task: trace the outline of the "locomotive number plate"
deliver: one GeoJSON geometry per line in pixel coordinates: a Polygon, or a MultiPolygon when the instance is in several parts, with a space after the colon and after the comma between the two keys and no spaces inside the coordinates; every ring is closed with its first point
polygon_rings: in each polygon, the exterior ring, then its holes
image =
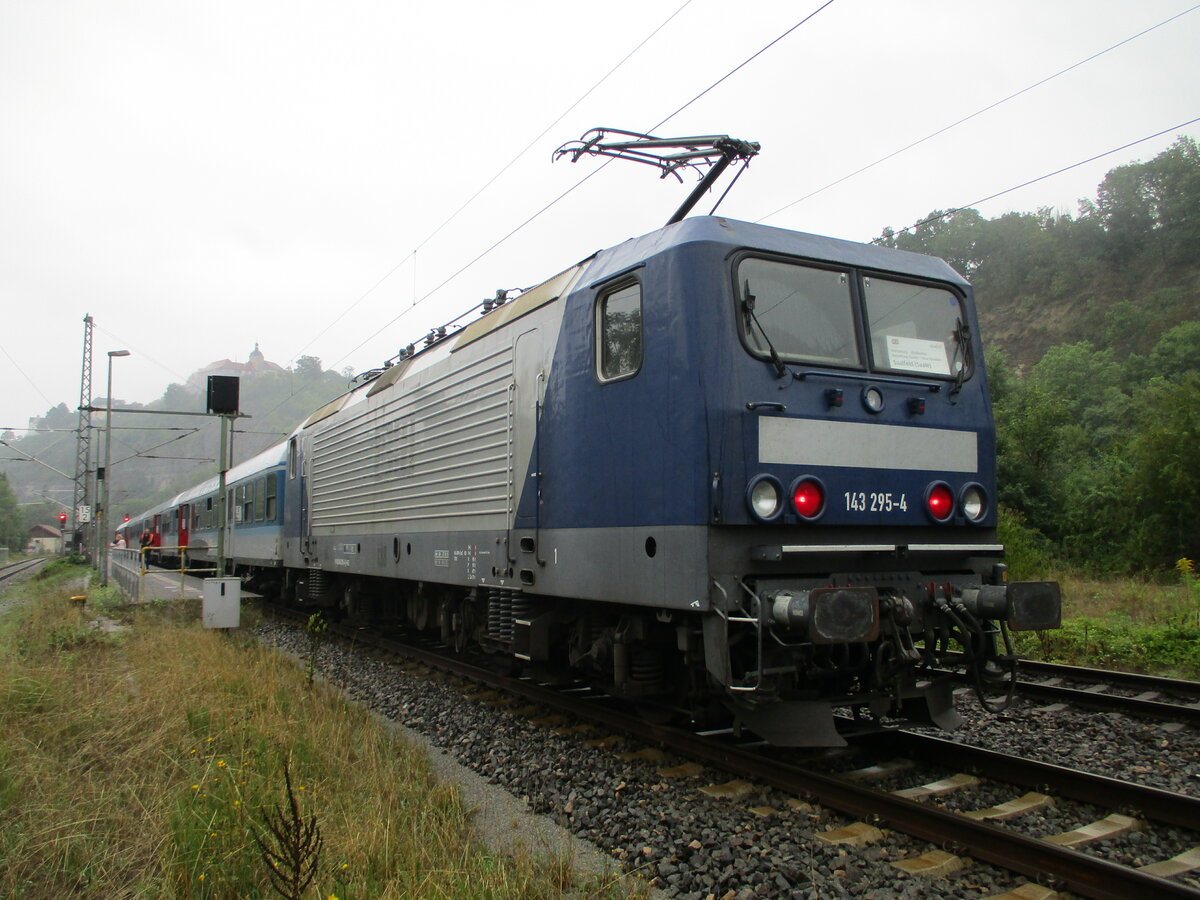
{"type": "Polygon", "coordinates": [[[880,513],[907,512],[908,507],[905,493],[879,492],[844,492],[845,506],[846,511],[880,513]]]}

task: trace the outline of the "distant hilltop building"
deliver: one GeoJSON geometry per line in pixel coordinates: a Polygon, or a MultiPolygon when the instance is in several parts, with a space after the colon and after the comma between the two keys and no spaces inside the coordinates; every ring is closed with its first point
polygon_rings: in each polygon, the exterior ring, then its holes
{"type": "Polygon", "coordinates": [[[198,392],[206,389],[208,375],[220,375],[244,377],[252,377],[265,373],[286,371],[283,367],[273,362],[267,361],[256,343],[246,362],[241,363],[226,359],[211,363],[191,375],[187,382],[187,387],[198,392]]]}

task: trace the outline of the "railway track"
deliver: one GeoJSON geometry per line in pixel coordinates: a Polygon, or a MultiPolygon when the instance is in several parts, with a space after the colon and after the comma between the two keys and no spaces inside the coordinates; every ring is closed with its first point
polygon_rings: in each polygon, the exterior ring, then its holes
{"type": "Polygon", "coordinates": [[[936,783],[924,791],[884,791],[856,773],[828,773],[808,760],[722,737],[692,733],[642,718],[607,698],[580,686],[567,690],[504,675],[429,645],[417,646],[336,626],[331,629],[359,646],[369,645],[550,710],[588,722],[688,760],[809,800],[848,816],[880,824],[910,836],[1087,897],[1116,898],[1139,896],[1199,898],[1200,889],[1168,877],[1188,870],[1199,850],[1137,869],[1074,848],[1077,843],[1104,837],[1105,823],[1123,822],[1125,827],[1136,827],[1138,818],[1193,830],[1200,821],[1200,799],[905,732],[891,732],[873,737],[863,745],[875,756],[904,756],[1022,788],[1030,788],[1114,811],[1104,822],[1085,824],[1077,839],[1069,833],[1044,839],[1023,834],[1019,829],[999,824],[1005,814],[987,810],[965,814],[917,799],[941,793],[936,783]]]}
{"type": "MultiPolygon", "coordinates": [[[[1114,712],[1200,726],[1200,683],[1173,678],[1020,659],[1015,694],[1029,700],[1042,702],[1051,707],[1060,704],[1104,712],[1114,712]]],[[[946,672],[962,684],[970,684],[968,676],[946,672]]],[[[998,692],[1004,685],[993,685],[998,692]]]]}
{"type": "Polygon", "coordinates": [[[45,558],[35,558],[14,562],[0,568],[0,591],[23,574],[38,570],[49,561],[45,558]]]}
{"type": "Polygon", "coordinates": [[[1158,676],[1118,672],[1059,664],[1022,660],[1018,671],[1025,676],[1036,676],[1040,681],[1025,677],[1019,678],[1018,693],[1027,698],[1055,703],[1067,703],[1084,708],[1148,716],[1200,726],[1200,683],[1158,676]],[[1117,692],[1137,692],[1132,694],[1117,692]]]}

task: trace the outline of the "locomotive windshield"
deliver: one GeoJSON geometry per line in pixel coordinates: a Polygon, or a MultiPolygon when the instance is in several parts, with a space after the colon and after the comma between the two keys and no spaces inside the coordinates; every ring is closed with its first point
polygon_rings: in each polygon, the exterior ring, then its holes
{"type": "Polygon", "coordinates": [[[858,368],[862,366],[856,334],[848,273],[757,258],[746,258],[738,266],[738,284],[742,288],[743,328],[750,348],[760,354],[771,355],[774,350],[782,359],[858,368]]]}
{"type": "Polygon", "coordinates": [[[743,335],[750,351],[781,365],[777,360],[858,369],[865,369],[863,344],[869,349],[872,371],[961,379],[970,375],[968,340],[960,298],[949,289],[933,285],[755,257],[745,257],[736,266],[743,335]],[[866,340],[860,344],[856,295],[863,298],[866,340]]]}
{"type": "Polygon", "coordinates": [[[960,347],[966,341],[961,304],[957,296],[948,290],[928,285],[906,283],[870,276],[863,278],[863,292],[866,304],[872,358],[876,370],[950,377],[962,374],[966,355],[960,347]]]}

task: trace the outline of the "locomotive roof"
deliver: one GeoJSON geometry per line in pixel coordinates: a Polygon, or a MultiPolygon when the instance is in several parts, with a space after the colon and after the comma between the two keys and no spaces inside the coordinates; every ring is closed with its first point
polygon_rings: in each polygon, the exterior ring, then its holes
{"type": "Polygon", "coordinates": [[[396,381],[497,329],[544,304],[558,299],[578,284],[593,285],[628,270],[670,248],[693,243],[725,244],[731,252],[740,249],[764,251],[820,262],[877,270],[946,282],[966,287],[969,283],[942,259],[922,254],[768,226],[723,217],[695,216],[628,240],[589,257],[525,292],[522,296],[449,336],[451,340],[439,341],[390,367],[374,379],[355,386],[309,415],[300,428],[309,427],[391,386],[396,381]]]}
{"type": "Polygon", "coordinates": [[[779,253],[813,260],[886,271],[943,281],[965,286],[969,283],[942,259],[917,253],[757,224],[723,217],[699,216],[689,218],[625,242],[600,253],[585,275],[589,284],[603,280],[671,247],[690,243],[707,242],[728,245],[731,250],[743,248],[779,253]]]}

